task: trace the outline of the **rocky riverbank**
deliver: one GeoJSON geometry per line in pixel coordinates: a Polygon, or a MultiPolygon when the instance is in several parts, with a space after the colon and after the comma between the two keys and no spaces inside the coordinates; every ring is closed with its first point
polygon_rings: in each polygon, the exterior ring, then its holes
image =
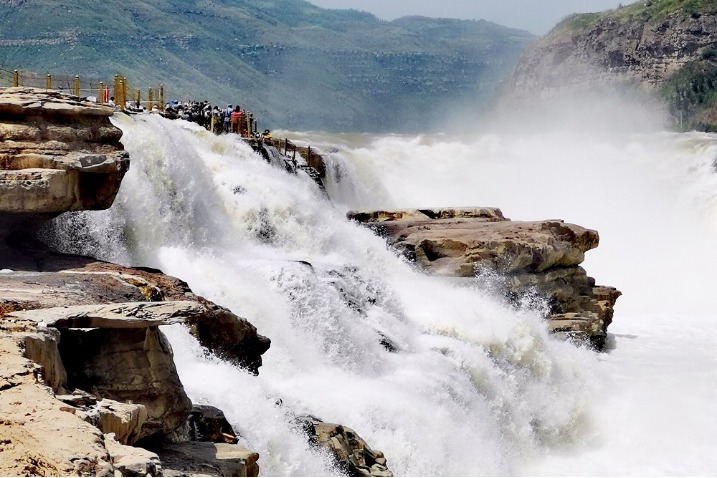
{"type": "MultiPolygon", "coordinates": [[[[193,405],[184,390],[174,364],[172,349],[159,326],[183,324],[210,353],[256,375],[271,341],[260,335],[252,324],[228,310],[192,293],[185,282],[152,269],[125,267],[88,258],[54,253],[33,239],[34,228],[65,211],[110,208],[130,161],[120,142],[122,132],[108,121],[114,111],[54,92],[22,88],[0,89],[0,328],[0,475],[91,476],[258,476],[260,455],[238,445],[239,438],[218,408],[193,405]]],[[[370,449],[352,430],[313,419],[307,423],[307,441],[333,455],[338,466],[354,476],[392,476],[381,453],[370,449]]]]}

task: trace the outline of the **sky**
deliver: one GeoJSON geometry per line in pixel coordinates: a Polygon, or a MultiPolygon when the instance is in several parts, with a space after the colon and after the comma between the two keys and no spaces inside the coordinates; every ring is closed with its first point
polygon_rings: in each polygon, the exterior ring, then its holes
{"type": "Polygon", "coordinates": [[[539,35],[545,34],[564,17],[572,13],[601,11],[614,8],[621,4],[631,4],[633,0],[307,0],[322,8],[343,9],[354,9],[369,12],[384,20],[392,20],[403,16],[416,15],[435,17],[468,19],[472,20],[485,19],[505,26],[523,29],[539,35]]]}

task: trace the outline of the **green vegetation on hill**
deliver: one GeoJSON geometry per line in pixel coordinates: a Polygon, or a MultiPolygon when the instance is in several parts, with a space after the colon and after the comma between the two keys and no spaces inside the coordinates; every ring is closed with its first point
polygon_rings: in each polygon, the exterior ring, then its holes
{"type": "Polygon", "coordinates": [[[669,79],[662,89],[662,93],[668,100],[668,104],[673,117],[679,118],[679,126],[686,131],[694,129],[708,131],[717,132],[717,122],[710,112],[717,106],[717,49],[711,47],[703,50],[701,60],[691,62],[687,64],[669,79]]]}
{"type": "Polygon", "coordinates": [[[568,39],[574,44],[579,43],[587,55],[616,71],[631,72],[633,79],[641,78],[646,89],[654,89],[666,104],[678,128],[717,131],[717,4],[717,0],[643,0],[602,13],[571,15],[558,24],[548,37],[568,39]],[[641,77],[641,70],[650,73],[641,77]]]}
{"type": "Polygon", "coordinates": [[[658,22],[664,20],[667,16],[676,12],[683,12],[690,15],[712,14],[717,13],[717,0],[642,0],[626,5],[622,5],[615,9],[600,13],[590,13],[569,15],[555,29],[567,29],[573,31],[584,31],[593,27],[600,21],[612,20],[623,23],[639,20],[646,22],[658,22]]]}
{"type": "Polygon", "coordinates": [[[45,72],[110,77],[116,73],[126,76],[132,86],[166,84],[169,99],[190,99],[239,104],[256,113],[270,127],[356,131],[420,131],[439,127],[447,111],[477,112],[486,105],[499,81],[512,69],[524,47],[533,39],[530,34],[486,22],[410,17],[388,22],[355,10],[325,10],[301,0],[110,0],[101,2],[85,0],[0,0],[0,63],[6,69],[25,69],[45,72]]]}

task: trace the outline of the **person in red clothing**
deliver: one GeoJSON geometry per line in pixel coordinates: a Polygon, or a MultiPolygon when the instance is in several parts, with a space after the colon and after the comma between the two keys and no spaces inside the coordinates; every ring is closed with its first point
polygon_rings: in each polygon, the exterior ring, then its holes
{"type": "Polygon", "coordinates": [[[235,133],[239,133],[239,126],[241,123],[243,113],[241,110],[238,104],[231,114],[231,131],[235,133]]]}

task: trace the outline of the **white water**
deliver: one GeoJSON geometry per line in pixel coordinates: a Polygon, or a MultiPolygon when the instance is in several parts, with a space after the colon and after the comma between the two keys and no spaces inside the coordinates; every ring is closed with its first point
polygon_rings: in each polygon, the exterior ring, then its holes
{"type": "Polygon", "coordinates": [[[192,400],[221,407],[248,447],[259,452],[263,475],[319,475],[335,473],[292,426],[292,415],[306,413],[349,426],[388,457],[390,467],[397,475],[700,475],[717,473],[717,337],[712,324],[712,271],[717,264],[709,244],[714,240],[717,142],[714,136],[654,134],[613,139],[575,134],[486,135],[473,140],[421,137],[348,138],[339,136],[313,139],[340,150],[332,156],[330,203],[306,176],[293,176],[274,168],[230,137],[215,137],[187,123],[140,116],[117,119],[133,162],[114,207],[106,213],[85,213],[60,222],[60,235],[76,250],[127,264],[153,266],[187,281],[193,290],[247,318],[273,341],[258,378],[207,357],[180,327],[168,330],[182,379],[192,400]],[[546,334],[536,311],[512,310],[475,288],[460,288],[415,272],[386,249],[383,241],[343,218],[349,207],[498,206],[512,219],[562,218],[601,231],[601,247],[589,253],[586,268],[600,283],[617,286],[625,295],[618,301],[609,354],[597,354],[555,340],[546,334]],[[398,346],[400,353],[389,353],[378,343],[382,334],[398,346]]]}

